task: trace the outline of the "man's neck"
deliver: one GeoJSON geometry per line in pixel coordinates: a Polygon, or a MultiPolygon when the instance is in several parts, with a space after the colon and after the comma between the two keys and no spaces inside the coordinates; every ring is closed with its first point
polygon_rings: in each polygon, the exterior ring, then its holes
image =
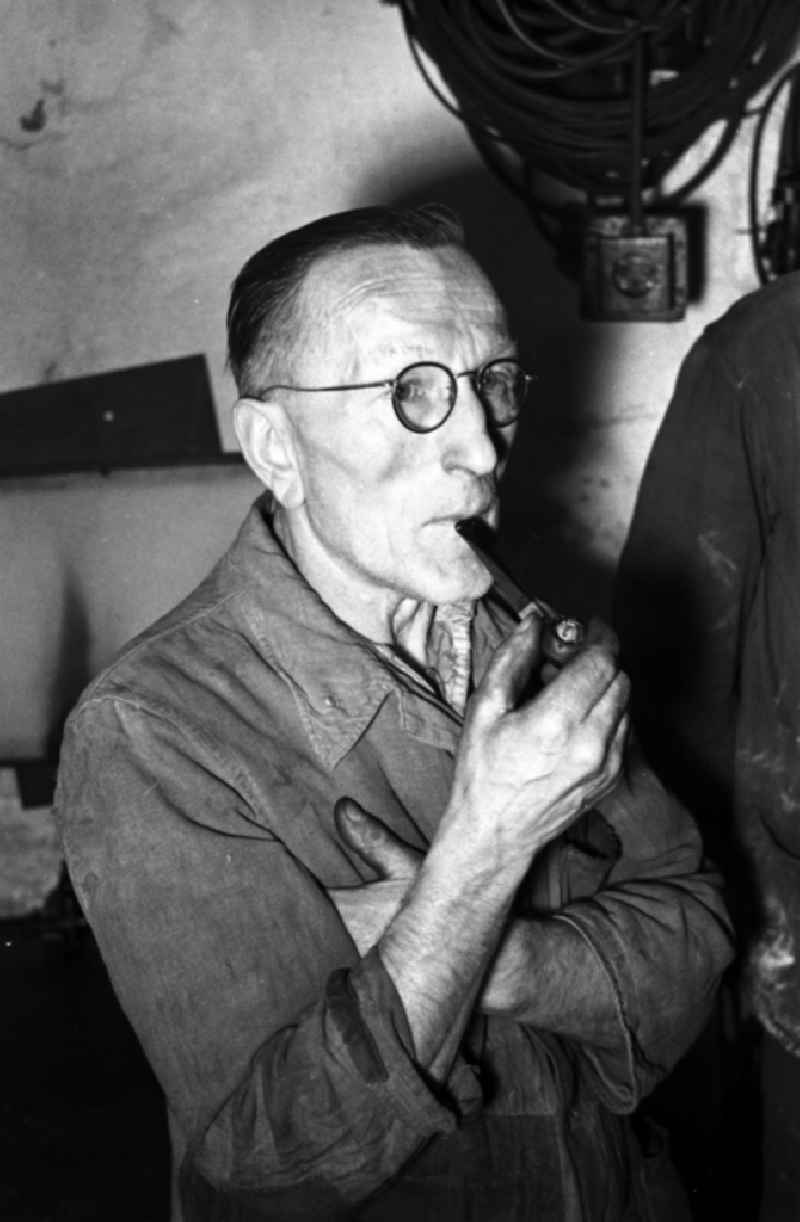
{"type": "Polygon", "coordinates": [[[372,585],[357,573],[350,573],[320,547],[312,533],[304,530],[302,520],[287,515],[280,506],[276,506],[273,519],[273,528],[284,549],[308,583],[338,618],[370,641],[401,649],[406,655],[421,664],[425,663],[428,634],[435,608],[432,604],[372,585]]]}

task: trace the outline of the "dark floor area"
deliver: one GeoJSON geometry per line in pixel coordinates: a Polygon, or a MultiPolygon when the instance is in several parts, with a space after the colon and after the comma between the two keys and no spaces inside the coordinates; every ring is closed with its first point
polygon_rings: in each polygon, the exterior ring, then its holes
{"type": "Polygon", "coordinates": [[[168,1138],[160,1094],[136,1040],[115,999],[90,933],[79,923],[0,920],[0,1220],[12,1222],[168,1222],[168,1138]]]}
{"type": "MultiPolygon", "coordinates": [[[[169,1170],[167,1129],[160,1092],[132,1031],[116,1001],[93,940],[67,887],[52,910],[34,919],[0,920],[0,1222],[168,1222],[169,1170]]],[[[727,1218],[742,1222],[800,1222],[800,1062],[760,1036],[735,1069],[719,1061],[722,1034],[713,1023],[692,1052],[651,1101],[654,1117],[672,1130],[671,1151],[682,1171],[697,1222],[727,1218]]]]}

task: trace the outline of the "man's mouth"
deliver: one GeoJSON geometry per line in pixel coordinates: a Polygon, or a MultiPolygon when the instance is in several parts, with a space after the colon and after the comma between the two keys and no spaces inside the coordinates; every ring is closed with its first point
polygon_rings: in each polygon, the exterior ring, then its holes
{"type": "Polygon", "coordinates": [[[460,515],[454,519],[454,524],[457,531],[468,537],[470,530],[492,532],[496,524],[497,500],[492,500],[475,509],[471,512],[460,515]]]}
{"type": "Polygon", "coordinates": [[[455,521],[454,525],[456,531],[468,544],[473,545],[481,551],[486,551],[491,547],[494,533],[487,516],[491,506],[481,515],[474,515],[455,521]]]}
{"type": "Polygon", "coordinates": [[[489,500],[478,502],[461,511],[438,515],[428,520],[429,525],[452,527],[457,533],[466,539],[470,531],[474,530],[486,532],[485,537],[492,537],[497,523],[498,502],[496,497],[489,500]]]}

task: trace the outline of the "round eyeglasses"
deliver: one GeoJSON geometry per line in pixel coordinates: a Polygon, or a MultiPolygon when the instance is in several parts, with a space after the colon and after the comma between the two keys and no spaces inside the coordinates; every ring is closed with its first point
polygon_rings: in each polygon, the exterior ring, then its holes
{"type": "Polygon", "coordinates": [[[476,369],[455,373],[445,364],[431,361],[415,362],[404,367],[394,378],[362,383],[311,387],[276,383],[264,389],[263,395],[276,390],[284,390],[315,393],[369,389],[385,387],[390,389],[393,410],[401,424],[410,431],[422,434],[432,432],[443,425],[455,407],[458,391],[458,378],[469,378],[476,394],[486,409],[491,427],[502,428],[511,425],[520,415],[533,377],[514,358],[500,358],[488,362],[476,369]]]}

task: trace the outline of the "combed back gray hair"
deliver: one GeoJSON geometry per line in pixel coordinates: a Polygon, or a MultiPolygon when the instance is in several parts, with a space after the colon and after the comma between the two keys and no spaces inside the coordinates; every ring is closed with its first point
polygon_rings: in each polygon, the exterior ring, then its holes
{"type": "Polygon", "coordinates": [[[301,288],[311,265],[324,257],[373,245],[403,245],[416,249],[430,249],[463,244],[465,234],[458,216],[443,205],[433,203],[411,208],[369,207],[328,215],[278,237],[257,251],[244,265],[232,285],[227,317],[228,361],[240,395],[258,397],[269,382],[283,380],[289,376],[293,356],[302,341],[303,321],[300,305],[301,288]]]}

